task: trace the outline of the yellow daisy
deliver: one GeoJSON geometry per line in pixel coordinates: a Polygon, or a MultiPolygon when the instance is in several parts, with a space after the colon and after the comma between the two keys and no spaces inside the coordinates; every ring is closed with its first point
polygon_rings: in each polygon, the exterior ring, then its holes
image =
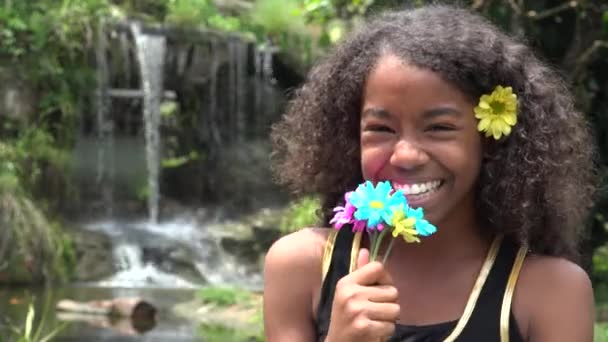
{"type": "Polygon", "coordinates": [[[394,238],[400,235],[403,236],[404,240],[409,243],[416,242],[420,242],[420,240],[417,236],[418,232],[415,228],[416,218],[410,217],[406,217],[404,208],[402,203],[393,213],[391,220],[391,225],[395,228],[391,231],[394,238]]]}
{"type": "Polygon", "coordinates": [[[518,103],[516,94],[513,93],[511,87],[503,87],[498,85],[490,95],[485,94],[481,96],[479,103],[474,109],[475,117],[480,120],[477,127],[480,132],[485,132],[486,137],[492,136],[497,140],[504,136],[510,135],[511,127],[517,123],[517,109],[518,103]]]}

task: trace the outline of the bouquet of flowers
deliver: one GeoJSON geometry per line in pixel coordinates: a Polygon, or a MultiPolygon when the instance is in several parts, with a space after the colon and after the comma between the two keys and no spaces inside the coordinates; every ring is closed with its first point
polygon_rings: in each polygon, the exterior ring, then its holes
{"type": "Polygon", "coordinates": [[[393,237],[390,242],[382,262],[386,263],[395,239],[400,235],[408,243],[420,242],[420,236],[428,236],[436,232],[436,227],[424,219],[423,208],[410,208],[402,190],[395,190],[388,181],[379,182],[375,187],[369,180],[358,186],[355,191],[345,193],[345,205],[334,208],[335,215],[330,222],[337,230],[348,224],[352,224],[352,231],[357,232],[367,231],[370,237],[371,244],[370,249],[370,261],[376,261],[379,251],[383,238],[390,231],[393,237]]]}

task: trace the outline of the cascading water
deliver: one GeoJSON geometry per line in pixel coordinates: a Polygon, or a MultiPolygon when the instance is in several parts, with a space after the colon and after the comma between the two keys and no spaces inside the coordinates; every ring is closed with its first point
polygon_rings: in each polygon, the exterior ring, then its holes
{"type": "Polygon", "coordinates": [[[131,28],[135,44],[137,57],[139,62],[141,79],[141,83],[143,91],[143,106],[146,144],[146,154],[148,173],[148,206],[150,221],[154,223],[158,222],[160,191],[159,187],[160,165],[160,104],[163,92],[163,66],[165,58],[166,44],[166,37],[159,35],[143,34],[139,23],[132,23],[131,28]]]}
{"type": "MultiPolygon", "coordinates": [[[[210,36],[196,43],[185,43],[166,38],[164,28],[142,27],[136,23],[120,26],[118,32],[100,34],[97,55],[99,85],[97,90],[98,108],[96,121],[98,144],[94,146],[85,140],[81,144],[77,161],[83,174],[91,176],[92,148],[100,154],[96,166],[97,185],[103,193],[104,210],[101,217],[81,217],[83,229],[102,233],[111,240],[115,273],[94,284],[111,287],[195,287],[206,283],[239,285],[254,288],[262,286],[259,266],[254,257],[244,260],[230,241],[238,240],[242,232],[227,231],[224,225],[228,219],[239,219],[218,203],[219,208],[195,208],[185,205],[170,209],[171,197],[167,196],[167,209],[159,223],[159,186],[161,147],[160,130],[160,104],[164,94],[163,73],[167,75],[167,88],[179,97],[180,105],[194,102],[191,88],[179,88],[185,84],[196,87],[205,102],[197,102],[200,126],[195,129],[204,145],[188,147],[204,155],[212,155],[221,161],[225,153],[251,146],[249,139],[265,139],[258,132],[264,132],[275,107],[277,95],[272,85],[272,49],[255,49],[255,75],[248,75],[248,43],[234,37],[210,36]],[[144,178],[147,185],[148,214],[145,218],[140,209],[140,199],[134,200],[134,188],[144,178]],[[120,122],[128,116],[142,121],[145,138],[145,147],[137,129],[125,133],[120,122]],[[137,70],[141,76],[141,89],[132,89],[137,70]],[[143,106],[143,121],[139,115],[139,101],[143,106]],[[112,72],[111,67],[118,67],[120,72],[112,72]],[[116,109],[135,108],[132,112],[116,109]]],[[[222,192],[226,180],[212,184],[222,192]]],[[[197,173],[192,177],[205,177],[205,173],[197,173]]],[[[162,123],[170,128],[170,119],[162,123]]]]}
{"type": "Polygon", "coordinates": [[[211,136],[215,146],[220,146],[221,140],[220,130],[217,126],[217,94],[216,96],[217,88],[217,76],[219,65],[220,63],[215,41],[213,40],[210,42],[211,46],[211,60],[209,69],[208,102],[208,108],[206,113],[202,113],[208,120],[200,120],[208,124],[211,136]]]}
{"type": "Polygon", "coordinates": [[[248,60],[246,43],[240,40],[235,40],[235,59],[236,87],[235,91],[236,95],[236,123],[237,141],[241,142],[245,140],[246,122],[245,111],[244,107],[246,98],[246,94],[247,88],[246,89],[247,66],[248,60]]]}
{"type": "Polygon", "coordinates": [[[98,143],[96,167],[96,186],[100,189],[103,208],[107,217],[113,217],[114,157],[114,147],[113,124],[109,110],[110,101],[108,93],[109,89],[108,70],[108,63],[106,58],[107,42],[106,36],[104,30],[104,24],[100,23],[97,32],[97,43],[95,52],[97,68],[97,88],[96,92],[97,108],[97,137],[98,143]]]}

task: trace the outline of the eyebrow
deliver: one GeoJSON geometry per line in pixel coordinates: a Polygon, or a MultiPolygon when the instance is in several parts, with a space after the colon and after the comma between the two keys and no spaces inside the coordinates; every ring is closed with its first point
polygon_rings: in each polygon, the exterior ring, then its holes
{"type": "MultiPolygon", "coordinates": [[[[430,119],[442,116],[456,116],[458,117],[462,115],[460,111],[452,107],[444,106],[446,107],[439,107],[430,109],[423,112],[422,114],[425,119],[430,119]]],[[[376,107],[372,107],[364,110],[362,114],[362,118],[369,116],[385,119],[392,117],[392,114],[388,111],[382,108],[376,107]]]]}
{"type": "Polygon", "coordinates": [[[455,108],[451,107],[438,107],[423,112],[423,116],[427,119],[430,119],[435,118],[441,116],[454,116],[458,117],[462,115],[460,111],[455,108]]]}
{"type": "Polygon", "coordinates": [[[376,117],[382,119],[387,119],[393,116],[392,115],[392,114],[386,110],[382,108],[374,107],[370,108],[366,108],[362,113],[362,118],[368,117],[369,116],[376,117]]]}

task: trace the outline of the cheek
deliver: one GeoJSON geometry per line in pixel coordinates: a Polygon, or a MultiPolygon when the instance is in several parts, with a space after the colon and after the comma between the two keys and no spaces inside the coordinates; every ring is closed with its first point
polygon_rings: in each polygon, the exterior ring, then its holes
{"type": "Polygon", "coordinates": [[[479,144],[470,144],[465,148],[454,151],[453,156],[454,156],[453,160],[457,162],[457,165],[454,165],[454,168],[460,170],[461,177],[465,182],[467,187],[471,187],[477,180],[481,166],[482,152],[479,144]]]}
{"type": "Polygon", "coordinates": [[[371,180],[373,181],[381,179],[380,175],[385,166],[389,163],[390,155],[386,150],[380,149],[362,148],[361,157],[361,167],[363,178],[366,180],[371,180]]]}

